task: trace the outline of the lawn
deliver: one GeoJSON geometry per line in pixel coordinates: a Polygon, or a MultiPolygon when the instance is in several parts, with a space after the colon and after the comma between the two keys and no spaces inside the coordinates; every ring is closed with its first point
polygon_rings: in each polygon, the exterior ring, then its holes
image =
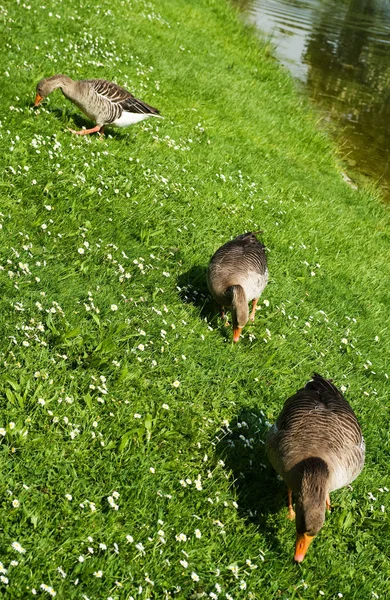
{"type": "Polygon", "coordinates": [[[328,135],[320,127],[319,118],[298,94],[288,73],[273,60],[271,48],[246,27],[225,0],[98,0],[7,4],[0,8],[3,48],[0,60],[2,72],[0,238],[1,401],[0,410],[0,549],[1,593],[12,599],[45,598],[104,600],[225,598],[267,600],[388,598],[390,591],[389,375],[390,371],[389,302],[389,210],[373,189],[354,190],[343,181],[341,165],[328,135]],[[355,409],[368,446],[365,470],[351,488],[332,493],[333,509],[302,565],[292,564],[296,528],[286,517],[286,492],[264,456],[264,437],[287,397],[307,382],[314,370],[332,379],[355,409]],[[258,229],[267,248],[270,281],[260,301],[255,324],[246,327],[239,345],[232,344],[232,332],[223,326],[206,290],[205,270],[214,250],[237,234],[258,229]],[[32,107],[38,80],[60,72],[77,79],[99,77],[113,80],[161,111],[164,119],[152,119],[122,131],[106,128],[107,136],[73,136],[67,129],[91,124],[57,90],[37,110],[32,107]]]}

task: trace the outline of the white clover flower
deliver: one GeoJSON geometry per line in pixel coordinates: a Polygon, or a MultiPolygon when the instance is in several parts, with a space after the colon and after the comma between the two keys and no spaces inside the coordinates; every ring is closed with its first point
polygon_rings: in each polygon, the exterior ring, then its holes
{"type": "Polygon", "coordinates": [[[116,311],[118,310],[118,306],[116,304],[112,304],[110,308],[111,308],[112,311],[116,311]]]}
{"type": "Polygon", "coordinates": [[[11,544],[13,549],[20,553],[24,554],[26,551],[20,544],[20,543],[15,541],[11,544]]]}
{"type": "Polygon", "coordinates": [[[145,554],[145,549],[142,543],[137,543],[135,546],[135,547],[141,554],[145,554]]]}
{"type": "Polygon", "coordinates": [[[57,570],[64,579],[66,578],[66,572],[62,569],[63,568],[59,566],[58,568],[57,566],[57,570]]]}

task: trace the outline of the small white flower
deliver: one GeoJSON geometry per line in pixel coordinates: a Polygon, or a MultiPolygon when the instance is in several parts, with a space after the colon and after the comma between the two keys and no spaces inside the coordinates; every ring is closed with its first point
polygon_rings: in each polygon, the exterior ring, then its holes
{"type": "Polygon", "coordinates": [[[149,469],[152,474],[156,473],[155,472],[155,468],[154,467],[150,467],[150,469],[149,469]]]}
{"type": "Polygon", "coordinates": [[[9,581],[8,578],[3,575],[0,576],[0,581],[6,585],[7,585],[9,581]]]}
{"type": "Polygon", "coordinates": [[[5,436],[6,434],[6,430],[4,428],[0,428],[0,434],[1,436],[5,436]]]}
{"type": "Polygon", "coordinates": [[[72,495],[68,493],[66,495],[65,493],[65,498],[70,501],[72,500],[72,495]]]}
{"type": "Polygon", "coordinates": [[[78,561],[81,563],[83,563],[85,560],[84,556],[82,555],[81,554],[78,558],[78,561]]]}
{"type": "Polygon", "coordinates": [[[185,542],[187,541],[187,537],[186,534],[182,533],[175,535],[176,540],[181,542],[185,542]]]}
{"type": "Polygon", "coordinates": [[[195,529],[195,537],[199,539],[203,536],[202,535],[199,529],[195,529]]]}
{"type": "Polygon", "coordinates": [[[104,573],[100,570],[98,571],[97,571],[93,573],[95,577],[100,578],[102,578],[103,574],[104,573]]]}
{"type": "Polygon", "coordinates": [[[175,380],[172,384],[172,385],[174,388],[178,388],[180,386],[180,382],[177,380],[175,380]]]}
{"type": "Polygon", "coordinates": [[[23,554],[24,553],[27,551],[20,545],[20,543],[15,541],[15,542],[12,543],[12,548],[18,552],[23,554]]]}
{"type": "Polygon", "coordinates": [[[348,340],[346,338],[342,338],[341,341],[342,343],[346,345],[348,344],[348,340]]]}
{"type": "Polygon", "coordinates": [[[38,402],[37,400],[38,404],[39,404],[43,406],[46,404],[44,399],[42,398],[38,398],[38,402]]]}
{"type": "Polygon", "coordinates": [[[10,422],[9,425],[9,429],[12,430],[15,428],[15,424],[14,422],[10,422]]]}
{"type": "Polygon", "coordinates": [[[13,559],[10,563],[11,566],[15,567],[19,565],[18,561],[14,560],[13,559]]]}
{"type": "Polygon", "coordinates": [[[163,409],[168,410],[170,409],[168,408],[170,408],[168,404],[164,403],[162,406],[163,409]]]}
{"type": "Polygon", "coordinates": [[[80,247],[79,249],[78,247],[78,253],[82,255],[82,254],[86,253],[85,252],[84,248],[80,247]]]}
{"type": "Polygon", "coordinates": [[[194,572],[192,572],[191,575],[192,580],[196,582],[199,582],[199,576],[194,572]]]}
{"type": "Polygon", "coordinates": [[[107,548],[106,544],[102,543],[99,543],[99,548],[102,550],[106,550],[107,548]]]}
{"type": "Polygon", "coordinates": [[[15,508],[17,508],[21,505],[20,504],[19,500],[15,498],[12,502],[12,506],[15,508]]]}
{"type": "Polygon", "coordinates": [[[144,351],[145,347],[143,344],[139,344],[137,347],[138,350],[143,351],[144,351]]]}
{"type": "Polygon", "coordinates": [[[116,304],[112,304],[111,306],[111,310],[113,311],[117,311],[118,310],[118,306],[116,304]]]}
{"type": "Polygon", "coordinates": [[[185,568],[189,567],[188,566],[188,562],[187,561],[183,559],[184,560],[181,560],[179,561],[181,565],[185,568]]]}
{"type": "Polygon", "coordinates": [[[130,535],[128,535],[127,534],[126,539],[129,543],[133,543],[134,542],[134,538],[130,535]]]}

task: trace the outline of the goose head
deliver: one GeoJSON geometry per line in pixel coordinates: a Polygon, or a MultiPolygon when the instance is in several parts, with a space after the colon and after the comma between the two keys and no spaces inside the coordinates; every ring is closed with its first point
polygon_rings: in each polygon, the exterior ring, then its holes
{"type": "Polygon", "coordinates": [[[56,89],[65,87],[73,81],[70,78],[60,74],[51,77],[40,80],[38,84],[37,84],[35,101],[34,102],[34,106],[38,106],[42,101],[45,98],[56,89]]]}
{"type": "Polygon", "coordinates": [[[249,314],[248,303],[244,290],[240,285],[235,285],[231,287],[232,293],[231,311],[232,313],[233,335],[233,341],[238,343],[242,329],[246,324],[249,318],[249,314]]]}
{"type": "Polygon", "coordinates": [[[325,519],[326,499],[328,494],[328,486],[329,470],[327,464],[321,458],[311,458],[304,461],[304,466],[301,487],[296,504],[296,540],[294,560],[299,563],[302,562],[311,543],[322,527],[324,523],[325,519]]]}

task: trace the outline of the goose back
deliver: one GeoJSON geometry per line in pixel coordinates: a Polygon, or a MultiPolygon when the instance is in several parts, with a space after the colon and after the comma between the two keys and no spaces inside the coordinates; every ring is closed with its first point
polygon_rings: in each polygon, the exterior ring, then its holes
{"type": "Polygon", "coordinates": [[[275,469],[283,478],[291,490],[298,491],[300,483],[299,467],[306,459],[317,457],[325,461],[329,469],[328,492],[332,491],[348,484],[356,478],[363,468],[365,453],[365,445],[360,426],[352,409],[339,390],[331,382],[314,373],[313,380],[286,401],[277,421],[268,434],[266,444],[268,456],[275,469]]]}
{"type": "Polygon", "coordinates": [[[208,287],[215,300],[223,306],[231,306],[231,294],[229,290],[232,286],[240,285],[244,290],[248,302],[260,296],[268,281],[268,275],[267,260],[263,244],[259,241],[254,233],[248,232],[237,237],[220,247],[212,257],[208,267],[207,278],[208,287]]]}

